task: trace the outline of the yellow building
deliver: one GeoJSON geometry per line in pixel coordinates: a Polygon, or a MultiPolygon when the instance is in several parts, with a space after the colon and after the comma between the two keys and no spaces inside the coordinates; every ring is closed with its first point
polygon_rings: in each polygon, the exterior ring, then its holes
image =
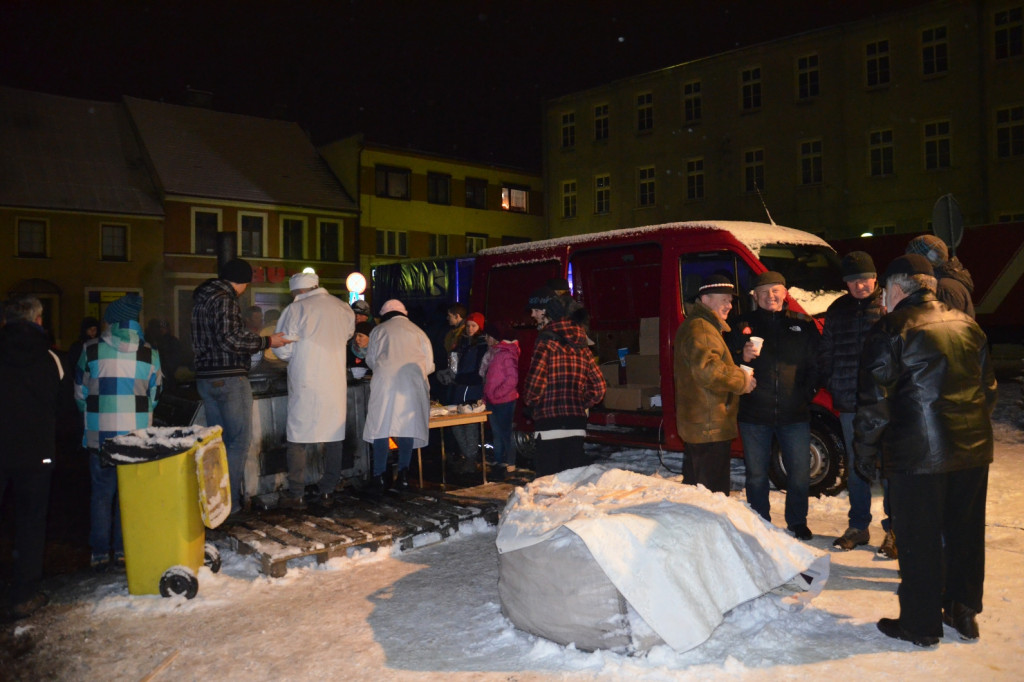
{"type": "Polygon", "coordinates": [[[367,142],[360,136],[352,136],[321,147],[320,152],[345,187],[357,188],[360,212],[357,249],[362,272],[367,275],[375,265],[403,260],[466,255],[486,247],[546,238],[543,183],[540,175],[508,167],[481,164],[407,150],[391,148],[367,142]]]}
{"type": "Polygon", "coordinates": [[[1004,0],[943,0],[864,21],[828,28],[696,60],[550,100],[545,107],[544,132],[545,186],[551,201],[549,232],[556,236],[675,221],[702,219],[773,220],[834,239],[865,233],[921,232],[928,228],[936,199],[951,192],[958,200],[968,225],[1024,218],[1024,71],[1022,3],[1004,0]]]}

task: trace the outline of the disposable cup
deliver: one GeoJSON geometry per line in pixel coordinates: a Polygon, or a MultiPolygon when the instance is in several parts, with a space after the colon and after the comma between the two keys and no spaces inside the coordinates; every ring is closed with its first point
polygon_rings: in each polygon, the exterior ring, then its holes
{"type": "Polygon", "coordinates": [[[753,375],[754,371],[755,370],[751,367],[747,365],[743,364],[744,365],[740,365],[740,368],[749,375],[753,375]]]}
{"type": "Polygon", "coordinates": [[[750,336],[749,339],[753,346],[756,351],[760,353],[764,340],[762,337],[754,336],[750,336]]]}

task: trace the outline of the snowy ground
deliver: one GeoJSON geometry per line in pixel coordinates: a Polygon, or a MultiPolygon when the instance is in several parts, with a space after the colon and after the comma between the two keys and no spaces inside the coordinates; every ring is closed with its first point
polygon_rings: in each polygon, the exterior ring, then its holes
{"type": "MultiPolygon", "coordinates": [[[[884,637],[874,626],[879,617],[898,615],[896,563],[875,558],[874,549],[880,539],[881,498],[875,495],[871,547],[832,555],[831,577],[823,593],[801,611],[789,611],[771,594],[736,607],[706,643],[681,655],[662,645],[643,657],[581,652],[516,631],[501,614],[497,589],[498,567],[494,528],[482,523],[443,543],[393,555],[382,553],[333,560],[322,566],[301,563],[280,580],[261,577],[253,560],[223,550],[224,567],[218,575],[201,569],[199,594],[193,601],[129,595],[122,575],[77,575],[56,590],[51,606],[0,633],[0,647],[6,648],[0,679],[137,680],[157,670],[156,679],[363,680],[616,680],[866,678],[1021,679],[1024,674],[1024,589],[1020,581],[1024,544],[1024,434],[1020,431],[1019,384],[1007,381],[997,415],[997,449],[989,483],[985,609],[979,620],[982,636],[976,644],[961,643],[949,627],[938,649],[925,650],[884,637]]],[[[809,525],[816,535],[811,544],[826,550],[846,526],[847,501],[844,495],[811,500],[809,525]]],[[[647,473],[659,470],[657,454],[649,450],[615,453],[614,465],[647,473]]],[[[742,469],[734,470],[734,495],[741,497],[742,469]]],[[[772,492],[772,503],[781,523],[782,494],[772,492]]]]}

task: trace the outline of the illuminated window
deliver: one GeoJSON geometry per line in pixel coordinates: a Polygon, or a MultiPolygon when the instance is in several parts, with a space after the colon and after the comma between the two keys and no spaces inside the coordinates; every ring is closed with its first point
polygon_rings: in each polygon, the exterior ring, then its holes
{"type": "Polygon", "coordinates": [[[699,122],[702,118],[702,106],[701,83],[699,80],[684,84],[683,89],[684,115],[684,121],[687,123],[694,123],[699,122]]]}
{"type": "Polygon", "coordinates": [[[108,261],[126,261],[128,253],[128,226],[121,224],[101,224],[101,259],[108,261]]]}
{"type": "Polygon", "coordinates": [[[761,70],[758,66],[741,71],[741,106],[744,111],[752,111],[760,108],[762,104],[762,93],[761,70]]]}
{"type": "Polygon", "coordinates": [[[18,256],[23,257],[43,258],[47,256],[47,224],[44,220],[24,219],[18,219],[18,256]]]}
{"type": "Polygon", "coordinates": [[[947,30],[945,26],[941,26],[922,30],[922,71],[925,76],[947,73],[948,69],[948,53],[947,30]]]}
{"type": "Polygon", "coordinates": [[[800,142],[800,170],[801,184],[805,185],[818,184],[822,183],[822,144],[821,140],[813,140],[800,142]]]}
{"type": "Polygon", "coordinates": [[[644,93],[637,96],[637,132],[647,132],[653,130],[653,93],[644,93]]]}
{"type": "Polygon", "coordinates": [[[529,193],[529,187],[506,184],[501,188],[501,201],[502,209],[507,211],[527,213],[529,209],[528,205],[529,193]]]}
{"type": "Polygon", "coordinates": [[[925,167],[930,170],[946,168],[950,168],[951,164],[950,151],[951,144],[950,121],[938,121],[924,124],[924,135],[925,167]]]}
{"type": "Polygon", "coordinates": [[[610,175],[603,175],[595,177],[595,212],[599,214],[606,214],[610,212],[610,175]]]}
{"type": "Polygon", "coordinates": [[[594,112],[595,134],[594,140],[606,140],[609,136],[609,104],[603,104],[595,107],[594,112]]]}
{"type": "Polygon", "coordinates": [[[567,112],[562,114],[561,119],[561,147],[564,149],[573,148],[575,145],[575,112],[567,112]]]}
{"type": "Polygon", "coordinates": [[[567,181],[562,183],[562,218],[575,218],[577,215],[577,185],[576,181],[567,181]]]}
{"type": "Polygon", "coordinates": [[[820,96],[820,90],[819,81],[820,77],[819,66],[819,57],[816,53],[798,58],[797,78],[798,98],[802,100],[820,96]]]}
{"type": "Polygon", "coordinates": [[[638,184],[637,188],[638,204],[641,207],[647,207],[655,205],[655,167],[647,167],[639,168],[637,172],[637,178],[638,184]]]}
{"type": "Polygon", "coordinates": [[[889,40],[881,40],[866,45],[866,80],[868,87],[875,87],[885,85],[890,82],[890,71],[889,40]]]}
{"type": "Polygon", "coordinates": [[[693,200],[703,199],[705,194],[704,158],[695,158],[687,161],[687,198],[693,200]]]}

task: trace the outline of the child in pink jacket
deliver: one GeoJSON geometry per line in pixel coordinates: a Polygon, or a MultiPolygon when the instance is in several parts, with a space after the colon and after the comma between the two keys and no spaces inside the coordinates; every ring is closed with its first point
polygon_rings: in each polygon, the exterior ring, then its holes
{"type": "Polygon", "coordinates": [[[487,407],[491,412],[488,418],[493,436],[493,454],[495,465],[492,476],[499,481],[506,473],[515,469],[515,449],[512,442],[512,429],[516,401],[519,396],[517,386],[519,377],[518,366],[520,351],[518,341],[511,338],[513,334],[509,328],[488,322],[483,330],[490,347],[481,362],[480,373],[484,378],[483,394],[487,407]]]}

